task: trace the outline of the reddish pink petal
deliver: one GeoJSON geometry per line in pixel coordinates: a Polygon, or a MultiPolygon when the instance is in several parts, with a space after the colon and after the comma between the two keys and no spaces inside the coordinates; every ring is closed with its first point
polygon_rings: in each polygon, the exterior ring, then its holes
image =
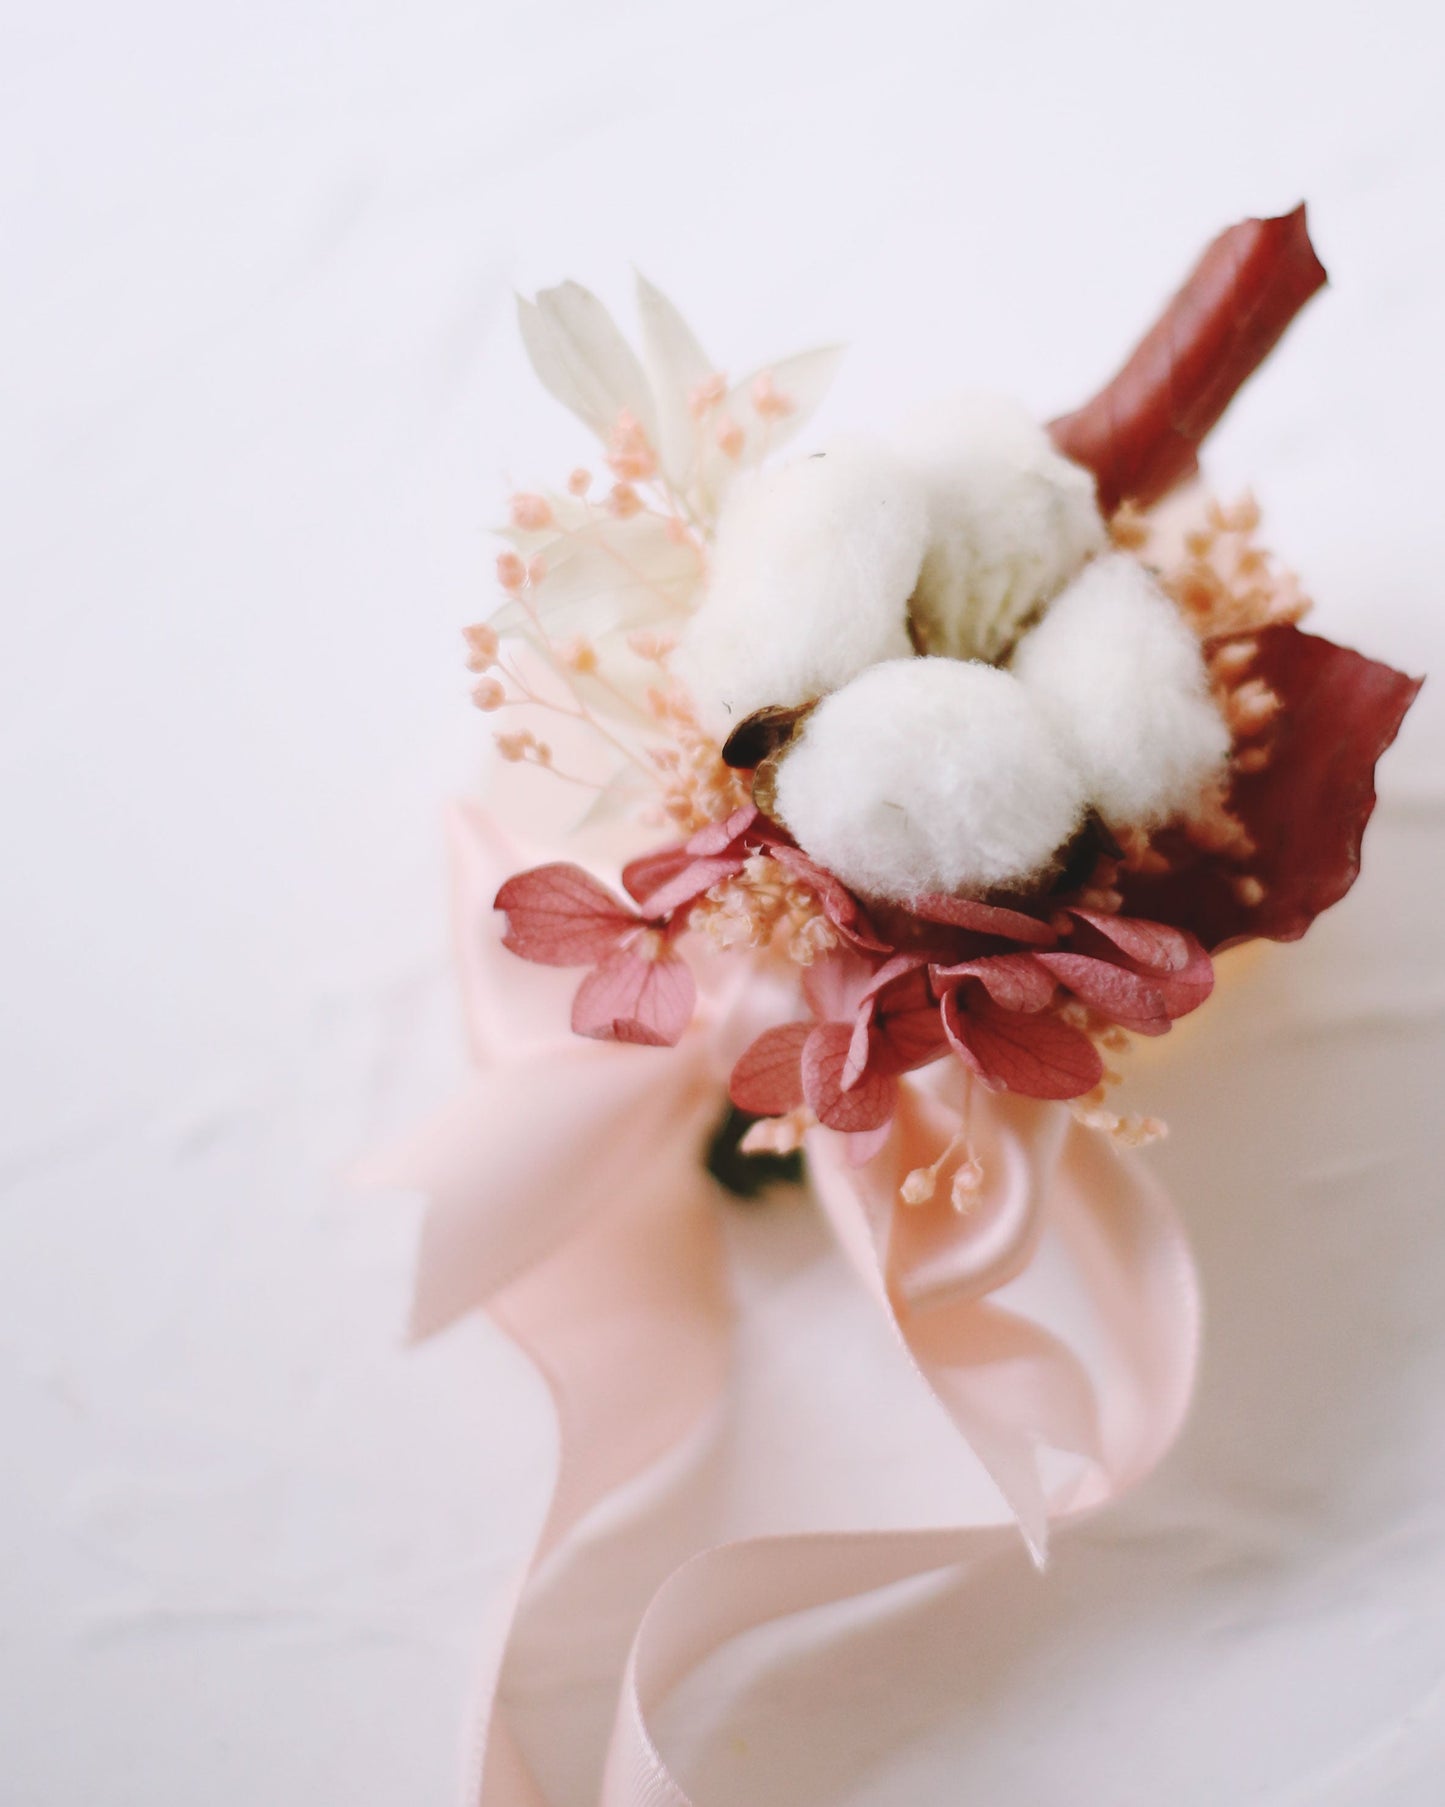
{"type": "Polygon", "coordinates": [[[693,856],[682,846],[670,846],[640,856],[627,864],[622,871],[622,883],[629,894],[640,904],[645,904],[649,896],[691,864],[693,856]]]}
{"type": "Polygon", "coordinates": [[[1102,1077],[1103,1065],[1097,1049],[1089,1038],[1051,1014],[1022,1014],[1001,1009],[986,998],[969,998],[967,1010],[960,1006],[961,992],[950,993],[944,1002],[943,1013],[950,1040],[963,1062],[991,1087],[1043,1099],[1069,1099],[1092,1090],[1102,1077]]]}
{"type": "Polygon", "coordinates": [[[802,1051],[802,1074],[805,1099],[823,1125],[849,1134],[876,1129],[891,1119],[895,1107],[898,1081],[894,1075],[870,1071],[851,1089],[845,1090],[842,1083],[852,1034],[849,1024],[827,1023],[815,1026],[808,1035],[802,1051]]]}
{"type": "Polygon", "coordinates": [[[1019,911],[974,900],[930,894],[913,902],[913,913],[927,920],[1032,945],[1051,945],[1058,939],[1049,923],[1019,911]]]}
{"type": "Polygon", "coordinates": [[[874,1046],[871,1009],[862,1009],[851,1028],[849,1047],[840,1082],[844,1092],[853,1089],[861,1079],[866,1069],[874,1046]]]}
{"type": "Polygon", "coordinates": [[[948,1041],[943,1028],[939,1001],[931,987],[926,969],[916,967],[900,976],[877,995],[873,1009],[880,1068],[886,1071],[905,1072],[930,1063],[948,1052],[948,1041]]]}
{"type": "Polygon", "coordinates": [[[900,953],[894,955],[875,970],[871,979],[863,994],[863,999],[871,999],[899,979],[918,971],[927,964],[926,956],[919,953],[900,953]]]}
{"type": "Polygon", "coordinates": [[[1088,924],[1139,967],[1160,975],[1183,972],[1199,949],[1194,938],[1178,928],[1160,922],[1075,908],[1069,914],[1088,924]]]}
{"type": "Polygon", "coordinates": [[[613,952],[583,980],[574,1000],[571,1025],[575,1033],[597,1039],[669,1047],[679,1040],[692,1019],[696,995],[694,977],[685,962],[668,951],[651,954],[634,946],[613,952]]]}
{"type": "Polygon", "coordinates": [[[863,1004],[871,995],[875,968],[872,962],[851,948],[840,947],[814,961],[802,971],[802,990],[811,1010],[820,1021],[851,1022],[863,1004]]]}
{"type": "Polygon", "coordinates": [[[1252,669],[1285,705],[1271,731],[1269,761],[1260,771],[1237,778],[1229,801],[1256,844],[1257,853],[1244,869],[1264,887],[1262,902],[1247,903],[1236,888],[1241,868],[1191,846],[1180,834],[1159,843],[1173,864],[1165,875],[1120,874],[1129,911],[1189,928],[1210,951],[1255,937],[1292,941],[1304,934],[1316,916],[1344,897],[1358,875],[1362,837],[1375,803],[1375,764],[1393,740],[1422,682],[1291,626],[1274,626],[1252,635],[1259,649],[1252,669]]]}
{"type": "MultiPolygon", "coordinates": [[[[849,1053],[841,1081],[845,1090],[854,1088],[871,1060],[877,1060],[880,1071],[900,1073],[928,1063],[948,1051],[937,1004],[920,957],[909,955],[886,961],[857,996],[849,1053]]],[[[846,1020],[846,1011],[841,1008],[829,1013],[836,1020],[846,1020]]]]}
{"type": "Polygon", "coordinates": [[[1074,910],[1078,928],[1071,952],[1129,970],[1149,984],[1171,1021],[1189,1013],[1210,997],[1214,983],[1213,960],[1194,935],[1152,921],[1074,910]]]}
{"type": "Polygon", "coordinates": [[[1178,973],[1166,974],[1150,973],[1147,977],[1160,993],[1170,1018],[1175,1019],[1188,1014],[1205,1002],[1212,993],[1215,980],[1213,960],[1198,942],[1194,942],[1194,951],[1188,965],[1178,973]]]}
{"type": "Polygon", "coordinates": [[[1037,962],[1044,957],[1031,954],[1003,954],[983,957],[954,965],[932,968],[932,978],[941,990],[967,979],[976,979],[999,1006],[1008,1010],[1031,1012],[1046,1008],[1052,1000],[1056,988],[1053,979],[1037,962]]]}
{"type": "Polygon", "coordinates": [[[609,890],[576,865],[560,863],[535,868],[510,878],[498,892],[493,907],[506,913],[509,921],[503,944],[521,957],[539,963],[565,967],[591,964],[615,951],[621,940],[639,927],[640,918],[609,890]]]}
{"type": "Polygon", "coordinates": [[[1109,1020],[1131,1030],[1148,1035],[1164,1034],[1170,1026],[1170,1015],[1159,986],[1129,968],[1083,954],[1049,952],[1038,955],[1039,960],[1069,991],[1109,1020]]]}
{"type": "Polygon", "coordinates": [[[740,873],[744,863],[741,855],[692,859],[670,879],[646,897],[643,907],[648,917],[660,919],[702,895],[714,885],[740,873]]]}
{"type": "Polygon", "coordinates": [[[753,1042],[735,1064],[730,1078],[729,1097],[738,1109],[760,1117],[779,1116],[802,1105],[804,1099],[801,1069],[802,1048],[813,1028],[809,1023],[789,1023],[767,1030],[753,1042]]]}
{"type": "Polygon", "coordinates": [[[817,895],[824,913],[844,937],[859,947],[885,953],[892,951],[878,935],[862,905],[835,876],[817,864],[797,848],[784,843],[769,845],[769,854],[794,877],[811,888],[817,895]]]}
{"type": "Polygon", "coordinates": [[[711,823],[693,835],[686,845],[686,850],[692,857],[711,857],[732,849],[734,843],[757,821],[759,812],[754,805],[744,805],[720,822],[711,823]]]}

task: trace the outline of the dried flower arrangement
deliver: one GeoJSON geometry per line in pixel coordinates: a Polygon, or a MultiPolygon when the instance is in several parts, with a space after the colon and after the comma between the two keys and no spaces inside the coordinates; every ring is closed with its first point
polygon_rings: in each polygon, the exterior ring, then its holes
{"type": "MultiPolygon", "coordinates": [[[[1124,1053],[1208,1000],[1220,950],[1252,939],[1295,940],[1355,882],[1378,762],[1419,688],[1400,672],[1302,630],[1306,598],[1259,539],[1258,509],[1189,487],[1200,441],[1325,277],[1300,210],[1222,233],[1115,379],[1088,406],[1045,427],[1013,403],[975,396],[940,405],[890,438],[840,440],[785,458],[829,383],[837,353],[814,351],[729,382],[663,296],[640,282],[641,357],[590,293],[570,283],[521,305],[522,336],[539,377],[598,437],[606,470],[512,498],[497,613],[465,631],[477,707],[509,718],[496,743],[516,773],[491,810],[463,804],[453,816],[462,1000],[476,1058],[464,1092],[376,1175],[427,1191],[413,1324],[420,1335],[484,1308],[539,1368],[556,1409],[559,1467],[545,1527],[505,1618],[519,1628],[538,1598],[529,1576],[596,1504],[698,1426],[728,1377],[731,1285],[714,1177],[739,1196],[800,1175],[912,1374],[977,1458],[1039,1563],[1055,1524],[1121,1496],[1169,1450],[1188,1412],[1198,1355],[1199,1288],[1182,1223],[1132,1147],[1163,1127],[1115,1098],[1124,1053]],[[528,866],[517,835],[543,803],[581,790],[594,872],[575,858],[528,866]],[[569,1033],[548,967],[578,971],[569,1033]]],[[[650,1717],[676,1678],[740,1630],[999,1549],[999,1527],[968,1522],[743,1536],[691,1555],[642,1609],[623,1670],[600,1797],[610,1807],[689,1806],[650,1717]]],[[[519,1807],[547,1798],[517,1735],[499,1656],[488,1674],[474,1800],[519,1807]]]]}
{"type": "Polygon", "coordinates": [[[497,574],[507,598],[490,620],[465,630],[478,708],[565,716],[595,737],[597,767],[565,771],[535,726],[499,733],[500,754],[597,792],[594,809],[671,836],[621,866],[619,893],[570,861],[519,872],[497,894],[508,949],[530,962],[586,969],[571,1010],[578,1035],[655,1046],[677,1044],[723,965],[743,962],[782,999],[780,1017],[751,1039],[730,1073],[734,1157],[789,1155],[815,1124],[845,1135],[860,1166],[884,1150],[905,1076],[950,1060],[967,1076],[955,1134],[935,1161],[900,1176],[905,1201],[945,1193],[966,1208],[981,1180],[966,1121],[972,1086],[1070,1103],[1077,1119],[1130,1145],[1152,1140],[1162,1125],[1110,1107],[1120,1057],[1134,1036],[1159,1036],[1210,996],[1218,951],[1251,938],[1294,940],[1353,884],[1375,774],[1419,683],[1299,627],[1308,605],[1294,578],[1259,544],[1256,506],[1173,495],[1229,401],[1325,279],[1300,210],[1223,232],[1113,381],[1083,408],[1044,427],[1008,401],[966,396],[905,427],[895,443],[855,440],[761,469],[801,431],[834,371],[834,351],[808,352],[733,383],[720,374],[670,302],[640,281],[641,359],[592,295],[570,283],[521,305],[522,334],[539,378],[601,439],[610,487],[579,469],[556,491],[515,495],[497,574]]]}

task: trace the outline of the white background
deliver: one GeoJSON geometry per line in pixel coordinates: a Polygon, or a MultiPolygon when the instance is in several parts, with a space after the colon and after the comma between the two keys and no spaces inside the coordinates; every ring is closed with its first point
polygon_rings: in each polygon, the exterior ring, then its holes
{"type": "MultiPolygon", "coordinates": [[[[522,366],[510,294],[574,275],[624,310],[633,262],[675,297],[728,368],[841,337],[853,346],[826,419],[854,424],[968,381],[1014,389],[1045,413],[1089,393],[1218,226],[1306,198],[1333,282],[1217,435],[1211,474],[1225,493],[1255,484],[1276,545],[1307,577],[1321,630],[1445,679],[1442,15],[1418,5],[633,4],[91,4],[11,8],[0,53],[0,302],[4,1051],[0,1104],[0,1795],[9,1807],[436,1806],[451,1801],[483,1613],[535,1523],[551,1459],[538,1385],[482,1325],[410,1354],[400,1344],[416,1204],[350,1192],[345,1163],[445,1092],[462,1059],[446,964],[438,818],[444,795],[477,782],[487,731],[467,705],[456,630],[491,603],[489,528],[510,482],[561,475],[585,448],[522,366]]],[[[1363,883],[1302,947],[1260,958],[1140,1082],[1176,1132],[1158,1159],[1193,1226],[1211,1308],[1201,1404],[1179,1453],[1139,1499],[1066,1544],[1048,1582],[1010,1571],[981,1596],[944,1591],[849,1637],[846,1688],[819,1646],[776,1651],[725,1713],[720,1672],[672,1709],[678,1755],[704,1803],[940,1802],[1431,1807],[1445,1769],[1445,1216],[1441,1127],[1445,722],[1430,688],[1387,765],[1363,883]]],[[[861,1454],[798,1452],[828,1415],[864,1426],[887,1369],[851,1357],[863,1409],[837,1408],[850,1361],[788,1336],[798,1310],[850,1312],[817,1233],[794,1217],[739,1230],[751,1315],[742,1389],[816,1487],[912,1488],[908,1408],[879,1410],[861,1454]]],[[[548,1699],[554,1767],[583,1800],[587,1677],[560,1675],[548,1699]]]]}

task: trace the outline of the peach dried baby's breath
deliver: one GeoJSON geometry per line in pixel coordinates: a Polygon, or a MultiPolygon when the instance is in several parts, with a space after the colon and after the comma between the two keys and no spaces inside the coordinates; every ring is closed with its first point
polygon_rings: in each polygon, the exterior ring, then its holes
{"type": "Polygon", "coordinates": [[[774,858],[760,853],[747,856],[741,872],[711,888],[696,904],[689,919],[689,929],[707,935],[720,949],[775,947],[798,965],[806,966],[839,945],[836,931],[826,917],[815,895],[795,880],[774,858]]]}
{"type": "Polygon", "coordinates": [[[1156,546],[1147,516],[1132,516],[1126,531],[1143,536],[1135,542],[1142,554],[1160,565],[1161,581],[1202,639],[1237,634],[1280,623],[1298,623],[1311,607],[1296,578],[1257,542],[1261,515],[1254,497],[1246,495],[1231,506],[1211,498],[1198,525],[1184,535],[1182,551],[1168,554],[1156,546]]]}

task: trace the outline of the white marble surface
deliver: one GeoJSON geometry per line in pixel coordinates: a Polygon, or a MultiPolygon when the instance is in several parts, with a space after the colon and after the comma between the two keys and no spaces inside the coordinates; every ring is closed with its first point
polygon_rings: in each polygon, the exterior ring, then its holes
{"type": "MultiPolygon", "coordinates": [[[[0,58],[0,447],[6,600],[3,685],[5,1040],[0,1145],[0,1405],[9,1459],[0,1501],[0,1796],[20,1807],[449,1803],[483,1611],[530,1532],[551,1459],[537,1384],[500,1340],[475,1324],[416,1354],[399,1347],[415,1207],[346,1190],[347,1158],[444,1091],[461,1057],[444,951],[439,804],[479,771],[486,730],[468,708],[455,631],[488,597],[488,527],[507,482],[566,469],[582,442],[523,369],[509,292],[573,274],[622,304],[631,261],[673,293],[733,367],[837,336],[854,347],[827,418],[855,424],[944,385],[984,379],[1052,409],[1084,395],[1218,225],[1306,197],[1334,282],[1216,439],[1212,472],[1226,492],[1253,481],[1329,632],[1413,670],[1445,671],[1441,470],[1445,26],[1431,6],[763,4],[284,3],[87,5],[11,13],[0,58]]],[[[1200,1407],[1180,1451],[1138,1500],[1066,1543],[1047,1583],[1010,1569],[967,1598],[945,1588],[846,1633],[852,1683],[799,1634],[710,1668],[668,1711],[671,1746],[705,1804],[956,1802],[1434,1807],[1445,1768],[1445,1319],[1445,958],[1435,926],[1445,843],[1445,719],[1431,687],[1388,764],[1364,882],[1303,947],[1267,957],[1179,1036],[1141,1084],[1176,1127],[1159,1160],[1195,1229],[1211,1311],[1200,1407]]],[[[804,1448],[800,1425],[852,1419],[845,1384],[887,1398],[887,1360],[825,1361],[784,1332],[800,1298],[867,1339],[816,1233],[795,1217],[739,1229],[753,1274],[739,1414],[817,1497],[851,1484],[899,1501],[927,1489],[905,1405],[888,1406],[886,1442],[804,1448]]],[[[553,1770],[579,1802],[599,1690],[579,1640],[540,1701],[553,1770]]]]}

